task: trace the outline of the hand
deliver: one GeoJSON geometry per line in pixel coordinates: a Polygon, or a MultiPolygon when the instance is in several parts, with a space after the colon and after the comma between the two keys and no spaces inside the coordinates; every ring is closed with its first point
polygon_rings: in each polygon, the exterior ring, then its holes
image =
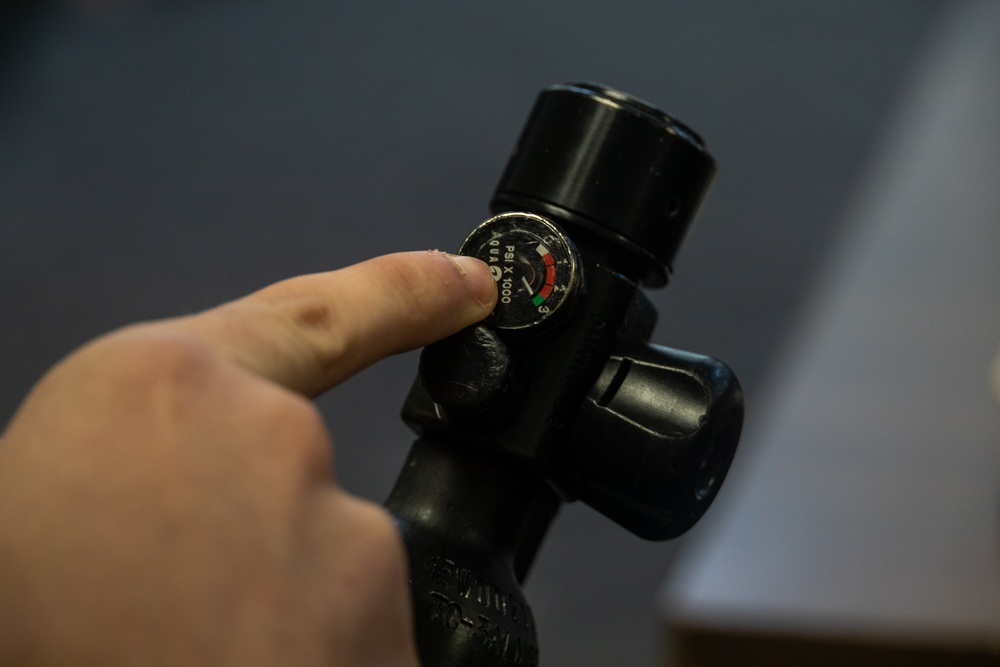
{"type": "Polygon", "coordinates": [[[331,439],[309,399],[383,357],[435,341],[485,317],[496,302],[496,286],[484,263],[437,253],[404,253],[379,258],[338,271],[290,279],[244,298],[194,316],[132,326],[97,339],[58,364],[30,393],[0,439],[0,665],[416,665],[404,550],[389,516],[378,506],[348,495],[334,481],[331,439]]]}

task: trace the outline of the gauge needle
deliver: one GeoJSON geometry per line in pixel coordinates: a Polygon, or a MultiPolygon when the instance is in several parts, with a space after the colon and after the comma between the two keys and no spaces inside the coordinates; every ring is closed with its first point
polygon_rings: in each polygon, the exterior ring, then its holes
{"type": "Polygon", "coordinates": [[[525,276],[522,275],[522,281],[525,285],[528,292],[530,295],[533,291],[532,288],[530,284],[527,280],[525,276]]]}

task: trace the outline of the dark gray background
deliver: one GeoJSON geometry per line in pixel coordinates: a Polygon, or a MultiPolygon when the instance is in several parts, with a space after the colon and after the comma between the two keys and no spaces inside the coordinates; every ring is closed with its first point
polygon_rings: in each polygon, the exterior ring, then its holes
{"type": "MultiPolygon", "coordinates": [[[[809,292],[812,278],[838,232],[838,217],[940,7],[938,2],[724,3],[607,2],[411,3],[258,2],[155,3],[95,11],[44,4],[0,11],[0,421],[6,423],[28,386],[53,362],[86,339],[127,322],[197,310],[290,275],[339,267],[380,253],[413,248],[454,249],[471,227],[486,216],[486,204],[537,90],[550,83],[587,78],[613,85],[660,105],[703,134],[721,169],[699,226],[680,257],[672,285],[652,295],[662,310],[657,342],[720,356],[742,377],[752,420],[755,395],[809,292]]],[[[528,584],[547,665],[655,664],[659,639],[651,602],[679,544],[645,544],[585,507],[570,506],[556,523],[528,584]]],[[[416,366],[413,354],[380,365],[319,401],[337,440],[339,473],[346,487],[372,499],[386,496],[411,438],[396,416],[416,366]]]]}

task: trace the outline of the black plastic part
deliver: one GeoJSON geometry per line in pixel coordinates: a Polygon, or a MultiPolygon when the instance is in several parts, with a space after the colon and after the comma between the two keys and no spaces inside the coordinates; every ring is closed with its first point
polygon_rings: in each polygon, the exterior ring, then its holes
{"type": "MultiPolygon", "coordinates": [[[[519,212],[505,220],[543,216],[565,240],[581,280],[552,280],[554,286],[573,285],[554,317],[489,320],[424,349],[419,374],[403,407],[403,419],[419,435],[386,505],[396,517],[409,554],[417,644],[423,665],[438,667],[534,666],[539,658],[534,625],[520,587],[560,503],[578,497],[643,538],[664,539],[680,534],[700,518],[717,492],[732,459],[742,424],[742,393],[730,370],[715,359],[646,345],[658,317],[638,285],[661,285],[714,174],[714,163],[693,131],[640,100],[595,84],[570,84],[546,89],[539,98],[491,203],[494,213],[519,212]]],[[[534,278],[541,269],[526,261],[521,270],[525,308],[543,295],[534,278]]],[[[507,268],[503,258],[490,264],[501,287],[507,268]]],[[[482,243],[470,242],[462,250],[482,256],[482,243]]]]}
{"type": "Polygon", "coordinates": [[[743,419],[743,395],[736,377],[726,365],[714,358],[640,343],[628,343],[614,353],[580,409],[563,466],[579,498],[640,537],[652,540],[674,539],[695,524],[711,504],[728,471],[739,440],[743,419]]]}
{"type": "Polygon", "coordinates": [[[482,325],[474,325],[452,336],[425,347],[420,356],[419,377],[424,387],[436,403],[455,416],[468,415],[490,415],[499,417],[516,409],[519,403],[521,384],[505,345],[494,331],[482,325]]]}
{"type": "Polygon", "coordinates": [[[465,665],[481,667],[532,667],[538,664],[538,645],[534,621],[520,585],[549,524],[556,513],[560,502],[551,489],[536,477],[507,462],[493,460],[470,451],[425,440],[416,441],[386,505],[395,517],[409,554],[411,590],[418,650],[423,665],[439,667],[465,665]]]}
{"type": "Polygon", "coordinates": [[[530,210],[583,227],[627,249],[637,263],[638,277],[651,287],[665,284],[675,257],[713,179],[716,165],[699,136],[681,123],[644,101],[595,83],[572,83],[548,87],[540,94],[497,187],[491,205],[492,211],[530,210]]]}
{"type": "Polygon", "coordinates": [[[447,378],[453,374],[466,375],[461,369],[471,362],[456,356],[435,355],[441,363],[432,367],[425,356],[421,371],[423,379],[415,383],[403,407],[403,420],[421,436],[485,452],[501,452],[543,475],[554,465],[554,457],[567,439],[577,410],[618,342],[622,326],[637,291],[637,285],[612,268],[599,265],[587,245],[578,245],[587,278],[587,292],[556,327],[548,327],[538,336],[528,336],[519,332],[495,332],[503,342],[511,359],[511,366],[523,380],[516,381],[518,410],[512,412],[503,408],[505,400],[497,404],[501,411],[481,411],[474,415],[456,408],[447,398],[444,404],[433,399],[425,378],[447,378]]]}

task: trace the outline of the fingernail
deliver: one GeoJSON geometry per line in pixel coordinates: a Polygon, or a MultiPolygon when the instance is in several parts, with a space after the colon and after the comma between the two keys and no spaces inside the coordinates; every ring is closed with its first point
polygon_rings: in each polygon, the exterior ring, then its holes
{"type": "Polygon", "coordinates": [[[473,295],[477,302],[486,310],[492,310],[496,302],[497,296],[496,283],[487,264],[473,257],[447,254],[447,256],[460,274],[470,287],[473,295]]]}

